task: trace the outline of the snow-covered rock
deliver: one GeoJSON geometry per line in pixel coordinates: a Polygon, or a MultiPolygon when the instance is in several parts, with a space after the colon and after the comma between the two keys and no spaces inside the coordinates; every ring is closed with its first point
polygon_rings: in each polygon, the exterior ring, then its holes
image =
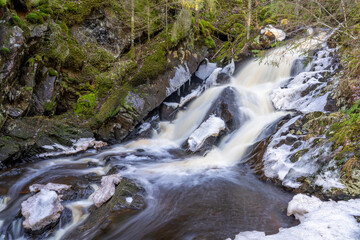
{"type": "Polygon", "coordinates": [[[260,31],[262,35],[270,36],[274,36],[276,41],[281,41],[285,40],[286,36],[286,33],[283,31],[274,27],[272,25],[268,25],[260,31]]]}
{"type": "Polygon", "coordinates": [[[115,192],[115,186],[120,183],[122,178],[120,174],[112,174],[114,175],[103,176],[101,180],[101,187],[95,191],[94,195],[93,196],[93,201],[96,207],[99,207],[113,196],[115,192]]]}
{"type": "Polygon", "coordinates": [[[212,136],[218,136],[218,135],[221,131],[225,129],[225,122],[220,118],[213,115],[211,115],[208,120],[201,124],[200,127],[193,132],[188,139],[189,149],[194,152],[198,151],[203,145],[206,139],[212,136]]]}
{"type": "Polygon", "coordinates": [[[71,187],[71,185],[61,184],[51,183],[49,183],[45,185],[41,184],[34,184],[29,187],[29,189],[30,191],[35,193],[41,191],[43,189],[49,190],[50,191],[54,191],[58,193],[62,192],[63,191],[69,190],[71,187]]]}
{"type": "Polygon", "coordinates": [[[289,202],[287,214],[289,215],[293,215],[301,222],[299,225],[289,228],[281,228],[277,234],[266,236],[264,232],[252,231],[239,233],[234,240],[286,240],[290,239],[295,240],[351,240],[360,239],[360,225],[353,216],[360,216],[360,199],[345,201],[333,202],[335,201],[323,202],[315,197],[310,197],[302,194],[298,194],[289,202]]]}
{"type": "Polygon", "coordinates": [[[21,212],[25,219],[22,226],[26,229],[29,229],[33,231],[37,231],[42,229],[48,225],[57,222],[60,217],[61,213],[64,209],[60,201],[60,198],[55,191],[48,190],[43,188],[40,192],[29,198],[21,204],[21,212]]]}

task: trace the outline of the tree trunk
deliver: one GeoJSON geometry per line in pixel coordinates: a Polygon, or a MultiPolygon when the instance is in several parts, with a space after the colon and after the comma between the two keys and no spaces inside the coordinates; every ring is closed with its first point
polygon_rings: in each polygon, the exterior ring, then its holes
{"type": "Polygon", "coordinates": [[[252,6],[251,0],[248,0],[248,12],[247,27],[247,40],[251,39],[250,38],[250,34],[251,20],[251,4],[252,6]]]}
{"type": "Polygon", "coordinates": [[[151,29],[150,24],[150,9],[149,0],[147,0],[147,25],[148,39],[150,42],[150,33],[151,29]]]}
{"type": "Polygon", "coordinates": [[[135,34],[135,8],[134,1],[136,0],[131,0],[131,47],[134,48],[135,34]]]}
{"type": "Polygon", "coordinates": [[[195,0],[195,25],[197,29],[199,26],[199,0],[195,0]]]}
{"type": "Polygon", "coordinates": [[[165,23],[166,35],[168,32],[168,0],[166,0],[165,3],[165,23]]]}

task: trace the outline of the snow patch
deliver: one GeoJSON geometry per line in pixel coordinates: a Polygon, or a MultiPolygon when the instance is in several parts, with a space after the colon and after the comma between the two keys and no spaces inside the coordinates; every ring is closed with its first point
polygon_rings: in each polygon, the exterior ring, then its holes
{"type": "Polygon", "coordinates": [[[195,152],[201,148],[205,141],[205,140],[211,136],[218,136],[218,135],[221,131],[225,129],[225,122],[220,118],[213,115],[211,115],[208,120],[201,124],[199,128],[194,131],[190,136],[188,140],[189,148],[191,151],[195,152]]]}
{"type": "Polygon", "coordinates": [[[360,225],[353,216],[360,216],[360,199],[345,201],[333,202],[335,201],[323,202],[315,197],[310,197],[302,194],[298,194],[289,202],[287,214],[289,215],[293,215],[301,222],[299,225],[289,228],[280,228],[277,234],[266,236],[264,232],[253,231],[243,232],[237,235],[234,240],[286,240],[290,239],[299,240],[333,240],[344,239],[348,240],[353,239],[360,239],[360,225]]]}

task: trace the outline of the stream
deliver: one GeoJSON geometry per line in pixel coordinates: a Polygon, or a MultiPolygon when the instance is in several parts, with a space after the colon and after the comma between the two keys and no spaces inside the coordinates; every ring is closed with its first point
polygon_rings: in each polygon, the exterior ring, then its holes
{"type": "MultiPolygon", "coordinates": [[[[142,210],[110,215],[112,224],[98,233],[85,232],[77,239],[122,239],[126,240],[149,239],[225,239],[243,231],[261,231],[267,234],[275,234],[282,228],[288,228],[298,224],[294,217],[286,215],[287,204],[294,196],[277,186],[260,180],[244,161],[247,152],[259,138],[265,129],[286,116],[289,112],[275,110],[269,96],[273,90],[281,87],[294,74],[309,70],[304,67],[294,66],[295,61],[304,57],[299,49],[291,51],[285,46],[270,51],[263,61],[251,60],[240,69],[230,82],[224,85],[216,85],[208,79],[206,90],[177,114],[175,120],[160,122],[157,129],[153,129],[152,137],[111,146],[99,151],[91,150],[72,156],[51,157],[36,163],[31,163],[10,169],[0,173],[0,211],[0,239],[66,239],[69,233],[86,220],[92,205],[91,196],[83,199],[65,200],[61,203],[72,212],[71,222],[61,219],[55,230],[45,235],[34,237],[24,232],[20,210],[21,202],[31,196],[28,187],[35,183],[45,184],[51,182],[55,183],[70,184],[78,179],[94,178],[107,174],[109,170],[114,169],[124,177],[133,180],[144,189],[145,208],[142,210]],[[238,128],[220,138],[216,146],[202,154],[190,154],[182,148],[190,137],[200,137],[193,134],[208,117],[209,110],[225,89],[230,89],[238,94],[234,103],[238,108],[238,128]]],[[[303,48],[309,49],[317,47],[318,41],[304,41],[303,48]]],[[[89,188],[89,195],[98,187],[99,181],[95,181],[89,188]]]]}

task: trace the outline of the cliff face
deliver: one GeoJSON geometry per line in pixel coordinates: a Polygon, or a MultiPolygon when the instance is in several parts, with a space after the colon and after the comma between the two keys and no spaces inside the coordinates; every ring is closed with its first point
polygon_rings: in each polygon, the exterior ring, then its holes
{"type": "MultiPolygon", "coordinates": [[[[44,151],[41,146],[56,144],[71,145],[71,140],[83,137],[95,137],[108,141],[122,140],[150,111],[160,105],[163,100],[187,81],[207,54],[207,48],[203,43],[203,38],[184,39],[190,32],[174,38],[165,28],[162,9],[153,7],[149,15],[143,15],[144,3],[138,0],[134,7],[137,14],[135,19],[134,48],[131,48],[130,20],[129,1],[96,1],[90,0],[81,2],[65,1],[10,1],[0,8],[0,52],[0,161],[6,164],[23,156],[31,156],[44,151]],[[152,24],[147,28],[143,27],[145,17],[152,24]]],[[[169,23],[173,25],[175,12],[169,12],[169,23]]]]}

